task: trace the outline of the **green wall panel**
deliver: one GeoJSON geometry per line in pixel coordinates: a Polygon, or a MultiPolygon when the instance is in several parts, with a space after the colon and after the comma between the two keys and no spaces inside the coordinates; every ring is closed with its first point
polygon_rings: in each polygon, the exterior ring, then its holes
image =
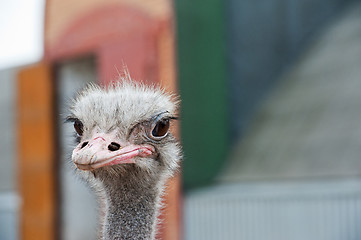
{"type": "Polygon", "coordinates": [[[226,89],[227,80],[226,76],[225,51],[225,27],[223,2],[219,0],[202,1],[198,0],[176,0],[177,34],[179,81],[182,100],[181,118],[182,138],[185,155],[183,166],[183,182],[186,189],[207,184],[211,182],[221,168],[226,157],[228,136],[228,116],[226,89]]]}

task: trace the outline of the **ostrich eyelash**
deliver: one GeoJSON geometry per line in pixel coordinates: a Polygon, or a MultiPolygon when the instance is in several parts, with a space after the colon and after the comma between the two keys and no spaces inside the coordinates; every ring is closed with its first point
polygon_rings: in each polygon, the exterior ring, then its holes
{"type": "Polygon", "coordinates": [[[70,116],[69,116],[65,118],[64,123],[70,123],[68,122],[72,123],[80,119],[78,119],[78,118],[70,116]]]}
{"type": "Polygon", "coordinates": [[[177,116],[172,116],[167,119],[174,120],[179,120],[179,117],[177,116]]]}
{"type": "MultiPolygon", "coordinates": [[[[167,111],[163,112],[162,112],[158,114],[151,119],[151,121],[154,120],[152,121],[159,119],[161,119],[161,116],[167,114],[169,114],[169,112],[167,111]]],[[[170,115],[172,116],[168,116],[164,117],[164,119],[173,120],[179,120],[179,117],[177,116],[170,115]]]]}

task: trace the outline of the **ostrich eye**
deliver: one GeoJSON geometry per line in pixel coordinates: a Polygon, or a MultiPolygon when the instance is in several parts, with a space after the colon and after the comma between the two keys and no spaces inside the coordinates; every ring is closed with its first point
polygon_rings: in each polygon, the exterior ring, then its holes
{"type": "Polygon", "coordinates": [[[169,124],[169,119],[162,119],[157,122],[152,131],[152,136],[156,138],[158,138],[165,137],[167,134],[169,129],[170,123],[169,124]]]}
{"type": "Polygon", "coordinates": [[[82,136],[83,132],[83,125],[81,121],[79,120],[75,120],[74,124],[74,128],[78,135],[82,136]]]}

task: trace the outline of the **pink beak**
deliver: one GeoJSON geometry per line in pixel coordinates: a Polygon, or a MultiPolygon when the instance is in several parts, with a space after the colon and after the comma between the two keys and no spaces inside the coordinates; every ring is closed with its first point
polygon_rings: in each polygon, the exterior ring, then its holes
{"type": "Polygon", "coordinates": [[[72,159],[77,168],[83,170],[92,170],[106,166],[129,163],[135,163],[135,157],[146,157],[154,154],[155,150],[153,146],[149,145],[135,145],[131,144],[127,145],[118,143],[108,139],[113,139],[113,137],[109,135],[99,135],[94,136],[89,142],[81,142],[73,151],[72,155],[72,159]]]}

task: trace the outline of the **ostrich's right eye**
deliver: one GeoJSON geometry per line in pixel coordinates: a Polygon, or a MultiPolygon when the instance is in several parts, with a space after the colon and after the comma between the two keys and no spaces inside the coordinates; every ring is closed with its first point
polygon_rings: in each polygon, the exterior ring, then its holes
{"type": "Polygon", "coordinates": [[[169,124],[169,119],[164,119],[157,121],[152,131],[152,137],[155,138],[159,139],[165,137],[167,135],[169,128],[170,122],[169,124]]]}
{"type": "Polygon", "coordinates": [[[83,132],[83,125],[81,121],[77,119],[78,120],[75,120],[74,124],[74,128],[78,135],[81,136],[82,136],[83,132]]]}

